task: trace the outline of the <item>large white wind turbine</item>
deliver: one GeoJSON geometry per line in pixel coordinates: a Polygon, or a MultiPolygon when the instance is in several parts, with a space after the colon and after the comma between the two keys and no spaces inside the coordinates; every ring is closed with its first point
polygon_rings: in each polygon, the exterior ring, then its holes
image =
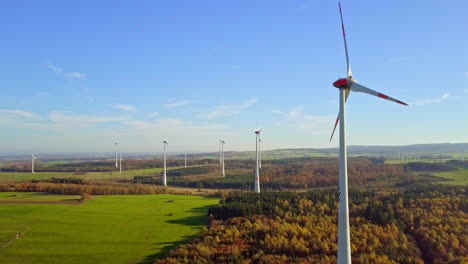
{"type": "Polygon", "coordinates": [[[118,165],[118,141],[116,141],[115,144],[116,147],[115,152],[115,166],[117,169],[118,165]]]}
{"type": "Polygon", "coordinates": [[[260,183],[259,179],[260,169],[260,162],[259,149],[259,145],[260,135],[261,129],[257,129],[255,132],[256,136],[256,162],[255,177],[255,181],[254,192],[256,193],[260,193],[260,183]]]}
{"type": "Polygon", "coordinates": [[[345,129],[345,103],[351,91],[366,93],[375,96],[404,105],[408,104],[368,88],[357,83],[352,74],[349,59],[345,32],[341,8],[341,4],[339,2],[339,7],[345,51],[347,66],[347,78],[341,78],[334,82],[332,85],[339,89],[340,109],[330,140],[331,140],[335,131],[338,122],[340,122],[340,138],[339,142],[340,148],[339,177],[339,189],[340,193],[339,202],[338,227],[338,257],[337,262],[340,264],[351,264],[350,233],[349,229],[348,194],[347,167],[347,155],[345,129]]]}
{"type": "Polygon", "coordinates": [[[30,172],[35,173],[34,169],[35,161],[36,158],[38,158],[33,155],[35,154],[32,154],[32,171],[30,172]]]}
{"type": "Polygon", "coordinates": [[[225,177],[225,171],[224,156],[224,146],[225,142],[224,140],[220,140],[221,144],[221,156],[222,172],[222,177],[225,177]]]}
{"type": "Polygon", "coordinates": [[[164,152],[163,169],[163,185],[166,186],[167,186],[167,180],[166,175],[167,177],[166,164],[166,145],[168,144],[167,140],[164,140],[163,142],[164,152]]]}

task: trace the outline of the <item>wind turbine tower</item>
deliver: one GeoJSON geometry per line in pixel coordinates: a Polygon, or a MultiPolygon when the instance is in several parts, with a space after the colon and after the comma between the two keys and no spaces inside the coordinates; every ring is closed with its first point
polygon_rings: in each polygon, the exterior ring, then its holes
{"type": "Polygon", "coordinates": [[[185,160],[184,165],[185,163],[185,169],[187,166],[187,153],[185,153],[185,160]]]}
{"type": "Polygon", "coordinates": [[[219,162],[221,165],[222,161],[222,155],[221,157],[222,154],[221,153],[222,149],[221,151],[222,145],[222,139],[219,139],[219,162]]]}
{"type": "Polygon", "coordinates": [[[260,135],[261,129],[257,129],[255,132],[256,136],[256,162],[255,177],[255,181],[254,192],[256,193],[260,193],[260,183],[259,179],[260,169],[260,154],[259,156],[260,135]]]}
{"type": "Polygon", "coordinates": [[[118,165],[118,141],[116,141],[115,144],[116,147],[115,152],[115,166],[117,169],[118,165]]]}
{"type": "Polygon", "coordinates": [[[262,163],[261,152],[262,154],[261,149],[261,143],[262,141],[260,137],[260,133],[259,135],[258,144],[259,160],[259,166],[260,170],[262,167],[262,163]]]}
{"type": "Polygon", "coordinates": [[[30,172],[35,173],[34,169],[35,161],[36,157],[32,154],[32,171],[30,172]]]}
{"type": "Polygon", "coordinates": [[[359,84],[354,78],[351,70],[347,46],[346,37],[341,8],[341,4],[339,2],[339,7],[342,30],[347,66],[347,77],[336,80],[333,84],[333,86],[339,89],[339,107],[340,111],[336,120],[330,141],[332,138],[339,121],[340,125],[340,137],[339,142],[340,148],[339,171],[339,191],[340,195],[339,200],[338,225],[338,254],[337,263],[342,264],[351,264],[351,253],[350,240],[349,217],[348,190],[347,163],[346,136],[345,119],[346,121],[345,104],[351,91],[364,93],[368,94],[398,103],[404,105],[408,105],[403,102],[359,84]]]}
{"type": "Polygon", "coordinates": [[[167,186],[167,179],[166,162],[166,145],[168,144],[167,140],[164,140],[163,143],[164,152],[163,169],[163,185],[166,186],[167,186]]]}
{"type": "Polygon", "coordinates": [[[225,177],[225,170],[224,155],[224,147],[225,141],[223,140],[219,141],[221,142],[221,156],[222,172],[222,177],[225,177]]]}
{"type": "Polygon", "coordinates": [[[119,163],[119,170],[121,174],[122,172],[122,154],[120,150],[119,152],[120,156],[119,163]]]}

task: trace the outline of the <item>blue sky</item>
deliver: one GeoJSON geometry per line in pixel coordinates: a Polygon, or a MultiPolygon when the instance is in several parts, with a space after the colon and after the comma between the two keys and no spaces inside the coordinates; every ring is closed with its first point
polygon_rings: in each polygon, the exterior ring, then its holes
{"type": "MultiPolygon", "coordinates": [[[[328,141],[338,110],[338,90],[331,85],[338,77],[344,77],[346,68],[337,1],[177,1],[3,1],[0,10],[0,55],[0,129],[1,137],[0,152],[39,152],[112,151],[113,140],[119,140],[123,151],[161,151],[163,138],[168,138],[170,151],[217,151],[219,137],[227,140],[226,150],[253,150],[255,146],[254,128],[262,127],[264,149],[307,147],[336,147],[338,140],[328,141]]],[[[468,15],[468,0],[389,1],[342,0],[343,9],[352,69],[356,79],[362,84],[411,104],[407,107],[355,92],[348,98],[348,144],[383,145],[468,141],[468,15]]]]}

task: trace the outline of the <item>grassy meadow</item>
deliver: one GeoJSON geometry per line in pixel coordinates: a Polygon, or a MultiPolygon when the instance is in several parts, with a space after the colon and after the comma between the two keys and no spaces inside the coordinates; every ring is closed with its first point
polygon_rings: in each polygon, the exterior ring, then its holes
{"type": "Polygon", "coordinates": [[[218,203],[218,199],[195,196],[169,195],[131,195],[99,196],[83,203],[77,203],[78,196],[51,195],[38,193],[11,193],[0,193],[0,264],[15,263],[151,263],[155,258],[160,257],[177,245],[189,241],[201,232],[202,227],[208,223],[207,208],[218,203]],[[15,239],[17,233],[21,234],[21,238],[15,239]],[[40,204],[27,204],[33,201],[40,204]]]}
{"type": "Polygon", "coordinates": [[[456,185],[468,185],[468,169],[460,169],[456,171],[444,172],[436,173],[432,173],[432,175],[445,178],[451,180],[442,182],[445,184],[456,185]]]}

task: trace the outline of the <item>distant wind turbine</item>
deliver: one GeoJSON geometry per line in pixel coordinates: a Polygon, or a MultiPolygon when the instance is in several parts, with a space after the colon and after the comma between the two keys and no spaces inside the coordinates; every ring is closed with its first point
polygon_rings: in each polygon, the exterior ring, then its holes
{"type": "Polygon", "coordinates": [[[221,156],[222,172],[222,177],[225,177],[225,170],[224,155],[224,146],[225,142],[224,140],[220,140],[221,144],[221,156]]]}
{"type": "Polygon", "coordinates": [[[260,141],[259,143],[261,129],[257,129],[255,132],[256,136],[256,162],[255,177],[255,181],[254,192],[256,193],[260,193],[260,183],[259,179],[260,169],[260,159],[259,150],[260,141]]]}
{"type": "Polygon", "coordinates": [[[163,170],[163,185],[166,186],[167,186],[167,180],[166,176],[167,178],[166,163],[166,145],[168,144],[167,140],[164,140],[163,143],[164,149],[164,153],[163,170]]]}
{"type": "Polygon", "coordinates": [[[185,153],[185,169],[187,166],[187,153],[185,153]]]}
{"type": "Polygon", "coordinates": [[[345,103],[351,91],[366,93],[375,96],[404,105],[408,104],[371,89],[357,83],[353,76],[350,65],[342,13],[341,9],[341,5],[339,2],[339,7],[345,51],[347,66],[347,78],[341,78],[334,82],[333,86],[339,89],[340,112],[337,117],[330,141],[332,138],[338,123],[340,123],[340,138],[339,142],[340,148],[339,177],[339,189],[340,193],[339,202],[338,227],[338,256],[337,263],[342,264],[351,264],[350,232],[349,227],[349,216],[348,193],[347,160],[347,158],[345,124],[345,103]]]}
{"type": "Polygon", "coordinates": [[[115,144],[116,147],[115,152],[115,166],[117,169],[118,165],[118,141],[116,141],[115,144]]]}
{"type": "Polygon", "coordinates": [[[36,158],[38,158],[33,155],[35,154],[32,154],[32,173],[35,173],[34,169],[35,161],[36,158]]]}

